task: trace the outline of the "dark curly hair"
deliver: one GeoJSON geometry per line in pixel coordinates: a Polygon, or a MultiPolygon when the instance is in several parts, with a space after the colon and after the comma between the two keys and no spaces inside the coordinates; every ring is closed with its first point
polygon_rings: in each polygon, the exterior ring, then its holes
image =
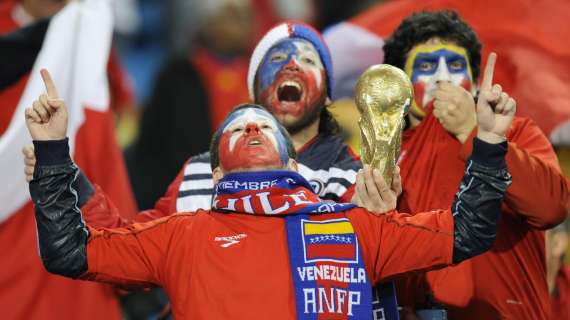
{"type": "MultiPolygon", "coordinates": [[[[210,162],[212,170],[219,166],[220,162],[219,153],[219,145],[222,134],[221,126],[214,134],[211,140],[209,151],[210,151],[210,162]]],[[[291,139],[289,134],[285,128],[275,119],[276,122],[281,133],[285,136],[287,147],[287,152],[290,159],[296,159],[297,155],[291,139]]],[[[237,106],[228,114],[226,118],[230,117],[234,113],[240,110],[248,108],[253,108],[263,110],[269,113],[270,112],[260,105],[252,104],[242,104],[237,106]]]]}
{"type": "Polygon", "coordinates": [[[405,64],[409,51],[416,45],[427,41],[432,38],[439,38],[444,41],[452,42],[466,49],[469,57],[474,82],[478,79],[480,73],[481,53],[481,44],[474,30],[461,18],[457,12],[448,10],[440,11],[426,11],[415,13],[405,18],[384,45],[384,63],[389,64],[404,69],[405,64]]]}

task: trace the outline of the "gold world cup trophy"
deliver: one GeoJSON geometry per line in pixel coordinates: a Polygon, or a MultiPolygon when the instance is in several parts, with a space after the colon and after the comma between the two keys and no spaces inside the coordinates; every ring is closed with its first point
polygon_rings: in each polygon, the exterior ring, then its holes
{"type": "Polygon", "coordinates": [[[370,66],[357,80],[355,91],[355,101],[360,114],[359,124],[361,133],[361,154],[362,162],[369,165],[373,168],[379,169],[387,184],[391,185],[394,168],[400,153],[401,135],[405,122],[404,118],[408,111],[413,98],[413,89],[410,79],[401,69],[385,64],[370,66]]]}

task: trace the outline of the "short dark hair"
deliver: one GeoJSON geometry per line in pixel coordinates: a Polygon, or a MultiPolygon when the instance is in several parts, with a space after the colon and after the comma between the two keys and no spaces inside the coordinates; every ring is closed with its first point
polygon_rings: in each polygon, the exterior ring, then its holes
{"type": "Polygon", "coordinates": [[[474,82],[478,79],[480,73],[481,53],[481,44],[474,30],[461,18],[457,12],[448,10],[441,11],[424,11],[413,14],[404,19],[384,45],[384,63],[389,64],[404,69],[407,56],[411,49],[418,44],[425,42],[432,38],[439,38],[444,41],[453,42],[459,46],[465,48],[469,57],[474,82]]]}
{"type": "MultiPolygon", "coordinates": [[[[219,145],[222,134],[222,127],[220,127],[214,134],[211,140],[209,151],[210,151],[210,162],[212,170],[219,166],[220,162],[219,153],[219,145]]],[[[275,119],[274,119],[278,126],[279,131],[284,135],[286,141],[287,147],[287,152],[290,159],[296,159],[297,155],[290,136],[286,129],[275,119]]],[[[255,104],[242,104],[237,106],[230,112],[226,118],[235,112],[248,108],[260,109],[265,111],[273,117],[265,108],[259,105],[255,104]]]]}

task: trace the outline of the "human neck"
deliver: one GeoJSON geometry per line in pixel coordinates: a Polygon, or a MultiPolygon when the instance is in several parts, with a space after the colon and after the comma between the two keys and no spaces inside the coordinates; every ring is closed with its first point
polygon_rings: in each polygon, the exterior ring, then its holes
{"type": "Polygon", "coordinates": [[[298,151],[310,141],[319,134],[318,132],[320,121],[318,117],[314,122],[296,133],[291,135],[291,139],[293,143],[294,148],[298,151]]]}

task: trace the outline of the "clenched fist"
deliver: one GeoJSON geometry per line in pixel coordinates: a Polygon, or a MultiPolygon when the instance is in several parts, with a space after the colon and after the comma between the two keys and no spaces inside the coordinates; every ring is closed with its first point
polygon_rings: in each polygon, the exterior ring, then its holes
{"type": "Polygon", "coordinates": [[[60,140],[66,137],[68,122],[68,113],[64,101],[59,96],[55,85],[49,73],[46,69],[41,69],[41,75],[47,92],[39,96],[38,100],[34,101],[31,108],[27,108],[25,111],[26,124],[33,140],[39,141],[50,140],[60,140]]]}
{"type": "Polygon", "coordinates": [[[464,88],[447,82],[440,82],[435,93],[434,109],[433,114],[444,128],[456,137],[460,142],[464,143],[477,124],[477,119],[474,99],[471,93],[464,88]]]}

